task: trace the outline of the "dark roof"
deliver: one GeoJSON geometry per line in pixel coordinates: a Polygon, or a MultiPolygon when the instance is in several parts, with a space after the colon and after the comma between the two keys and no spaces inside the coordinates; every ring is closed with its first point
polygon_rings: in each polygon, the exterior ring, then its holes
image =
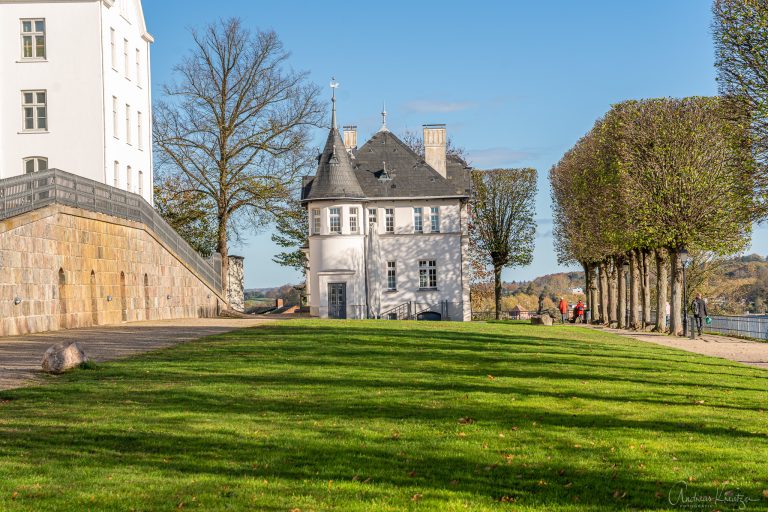
{"type": "Polygon", "coordinates": [[[319,156],[317,173],[310,187],[303,187],[302,199],[327,199],[350,198],[363,198],[364,194],[355,176],[349,156],[345,148],[338,130],[335,126],[330,131],[323,153],[319,156]]]}
{"type": "MultiPolygon", "coordinates": [[[[373,135],[364,145],[354,152],[351,163],[356,181],[365,197],[370,198],[405,197],[465,197],[469,195],[469,171],[463,163],[448,157],[446,165],[446,179],[441,175],[390,131],[382,130],[373,135]]],[[[303,183],[302,198],[308,200],[331,196],[320,196],[316,194],[316,187],[324,187],[321,181],[322,174],[319,166],[317,177],[306,177],[303,183]]]]}

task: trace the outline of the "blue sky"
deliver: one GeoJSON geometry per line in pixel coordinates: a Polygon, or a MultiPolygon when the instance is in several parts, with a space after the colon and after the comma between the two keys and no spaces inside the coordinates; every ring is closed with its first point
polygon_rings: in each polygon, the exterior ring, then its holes
{"type": "MultiPolygon", "coordinates": [[[[386,102],[389,128],[399,134],[407,129],[419,131],[424,123],[445,123],[454,142],[468,150],[472,164],[479,168],[532,166],[540,172],[537,205],[538,232],[533,265],[504,271],[505,280],[522,280],[559,271],[553,247],[548,170],[613,103],[633,98],[716,94],[710,4],[707,0],[648,0],[644,2],[527,0],[490,2],[427,1],[349,2],[269,2],[263,1],[143,0],[147,26],[156,39],[151,52],[154,98],[159,97],[161,84],[171,79],[171,68],[191,46],[188,30],[221,18],[239,15],[252,29],[275,29],[292,55],[290,63],[294,69],[303,70],[330,95],[328,84],[333,75],[341,85],[338,91],[339,124],[358,124],[360,144],[379,128],[382,102],[386,102]]],[[[302,280],[297,273],[272,263],[271,258],[277,250],[266,233],[250,236],[231,252],[245,256],[246,287],[274,286],[302,280]]],[[[752,248],[763,255],[768,254],[768,228],[756,230],[752,248]]],[[[317,145],[321,144],[327,133],[317,130],[317,145]]]]}

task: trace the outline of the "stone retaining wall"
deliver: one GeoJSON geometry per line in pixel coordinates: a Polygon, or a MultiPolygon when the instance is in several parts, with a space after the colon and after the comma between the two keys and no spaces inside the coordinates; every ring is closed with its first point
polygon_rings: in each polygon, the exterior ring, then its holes
{"type": "Polygon", "coordinates": [[[216,316],[219,310],[225,307],[225,299],[203,281],[142,224],[70,207],[53,205],[0,222],[0,336],[100,325],[117,324],[126,321],[205,317],[216,316]]]}

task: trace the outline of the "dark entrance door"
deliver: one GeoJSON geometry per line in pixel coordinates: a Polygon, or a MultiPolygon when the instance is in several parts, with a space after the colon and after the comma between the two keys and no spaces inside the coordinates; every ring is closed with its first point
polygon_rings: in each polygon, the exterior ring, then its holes
{"type": "Polygon", "coordinates": [[[328,283],[328,290],[329,318],[346,319],[346,283],[328,283]]]}

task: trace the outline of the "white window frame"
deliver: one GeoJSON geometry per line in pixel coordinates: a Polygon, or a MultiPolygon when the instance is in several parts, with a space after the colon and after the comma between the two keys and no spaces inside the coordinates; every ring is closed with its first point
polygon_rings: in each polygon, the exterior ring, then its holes
{"type": "Polygon", "coordinates": [[[333,208],[329,208],[329,232],[333,234],[341,234],[342,230],[341,229],[342,224],[341,207],[335,207],[333,208]]]}
{"type": "Polygon", "coordinates": [[[419,289],[437,289],[437,271],[436,260],[418,260],[419,274],[419,289]]]}
{"type": "Polygon", "coordinates": [[[138,139],[137,144],[139,150],[143,151],[144,147],[143,142],[144,137],[143,134],[143,116],[141,111],[137,111],[137,137],[138,139]]]}
{"type": "Polygon", "coordinates": [[[113,136],[115,139],[119,139],[119,101],[117,97],[113,95],[113,104],[112,108],[113,112],[113,136]]]}
{"type": "Polygon", "coordinates": [[[47,26],[45,18],[24,18],[20,20],[21,59],[25,61],[45,61],[47,58],[47,26]],[[24,39],[27,37],[31,38],[31,56],[25,55],[25,50],[24,39]],[[38,48],[37,41],[41,36],[43,41],[42,55],[38,55],[38,48]],[[24,31],[24,23],[30,23],[30,31],[24,31]],[[43,26],[42,32],[37,29],[37,22],[42,22],[43,26]]]}
{"type": "Polygon", "coordinates": [[[142,196],[143,196],[144,191],[143,184],[143,171],[139,170],[138,173],[138,194],[142,196]]]}
{"type": "Polygon", "coordinates": [[[423,207],[413,207],[414,217],[414,233],[423,233],[423,207]]]}
{"type": "Polygon", "coordinates": [[[34,156],[23,158],[23,170],[25,174],[37,172],[48,169],[48,160],[46,157],[34,156]],[[27,169],[27,165],[32,162],[33,166],[32,170],[27,169]],[[44,162],[44,166],[41,170],[40,165],[41,162],[44,162]]]}
{"type": "Polygon", "coordinates": [[[129,164],[126,168],[126,189],[128,192],[132,192],[132,168],[129,164]]]}
{"type": "Polygon", "coordinates": [[[321,230],[321,210],[318,208],[314,208],[312,211],[312,234],[319,235],[321,230]]]}
{"type": "Polygon", "coordinates": [[[350,207],[349,213],[349,217],[350,233],[355,234],[359,233],[359,209],[356,207],[350,207]]]}
{"type": "Polygon", "coordinates": [[[368,211],[368,223],[369,227],[372,224],[377,224],[377,209],[375,208],[369,208],[368,211]]]}
{"type": "Polygon", "coordinates": [[[120,185],[120,166],[119,161],[114,161],[114,187],[119,189],[120,185]]]}
{"type": "Polygon", "coordinates": [[[128,39],[124,39],[124,72],[126,80],[130,80],[130,72],[129,51],[129,44],[128,39]]]}
{"type": "Polygon", "coordinates": [[[22,132],[47,132],[49,129],[49,121],[47,111],[47,98],[48,100],[47,90],[21,90],[22,116],[22,132]],[[33,113],[32,119],[33,123],[33,128],[27,128],[27,120],[26,109],[31,108],[33,113]],[[43,109],[44,114],[42,117],[45,126],[40,127],[40,109],[43,109]],[[32,102],[27,104],[26,100],[26,94],[32,94],[32,102]],[[44,102],[39,102],[39,94],[44,94],[44,102]]]}
{"type": "Polygon", "coordinates": [[[132,145],[131,128],[131,107],[128,103],[125,106],[125,128],[126,130],[125,135],[127,145],[132,145]]]}
{"type": "Polygon", "coordinates": [[[395,229],[394,208],[385,208],[385,233],[394,233],[395,229]]]}
{"type": "Polygon", "coordinates": [[[135,56],[136,60],[135,65],[136,79],[135,77],[137,87],[142,88],[141,73],[141,51],[138,47],[135,50],[135,56]]]}
{"type": "Polygon", "coordinates": [[[116,61],[117,61],[116,37],[116,32],[114,28],[110,28],[110,33],[111,55],[111,63],[113,70],[117,71],[116,61]]]}
{"type": "Polygon", "coordinates": [[[440,232],[440,207],[430,207],[430,228],[431,232],[436,233],[440,232]]]}
{"type": "Polygon", "coordinates": [[[397,268],[396,261],[387,261],[386,275],[387,279],[387,291],[397,291],[397,268]]]}

